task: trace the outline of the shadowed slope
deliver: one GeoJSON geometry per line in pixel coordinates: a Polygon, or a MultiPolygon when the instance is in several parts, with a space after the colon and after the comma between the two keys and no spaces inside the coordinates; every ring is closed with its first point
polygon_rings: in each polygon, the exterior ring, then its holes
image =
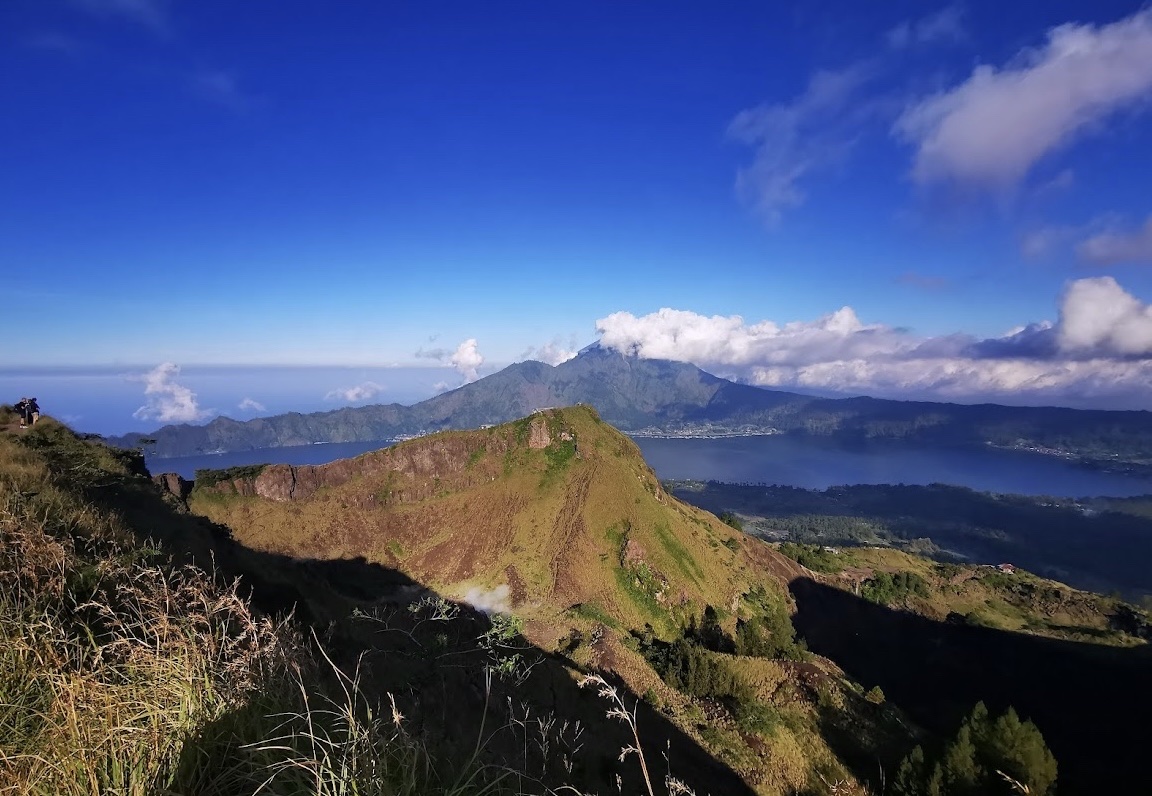
{"type": "Polygon", "coordinates": [[[1009,706],[1036,723],[1059,761],[1059,794],[1133,793],[1146,791],[1147,778],[1143,763],[1147,734],[1144,729],[1152,702],[1147,683],[1152,671],[1152,657],[1147,646],[1125,649],[1065,641],[969,625],[931,620],[913,613],[881,606],[805,577],[790,584],[797,602],[796,625],[814,651],[832,658],[859,681],[878,684],[886,695],[925,727],[947,736],[978,700],[997,712],[1009,706]]]}

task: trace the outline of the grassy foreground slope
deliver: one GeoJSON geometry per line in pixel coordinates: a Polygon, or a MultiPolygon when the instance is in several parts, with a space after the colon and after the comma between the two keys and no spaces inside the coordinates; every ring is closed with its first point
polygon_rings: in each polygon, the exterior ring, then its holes
{"type": "Polygon", "coordinates": [[[230,585],[217,583],[200,569],[175,565],[157,546],[143,544],[118,512],[99,508],[90,497],[111,492],[142,479],[138,457],[84,441],[47,417],[29,432],[11,430],[12,412],[0,409],[0,506],[0,792],[48,794],[146,794],[172,792],[242,792],[246,783],[253,790],[267,774],[255,754],[247,764],[236,759],[230,769],[218,769],[240,742],[274,729],[274,722],[228,720],[239,714],[263,715],[296,707],[290,671],[311,663],[298,636],[286,626],[255,614],[230,585]]]}
{"type": "MultiPolygon", "coordinates": [[[[532,652],[518,634],[432,595],[397,610],[356,611],[360,603],[323,586],[351,573],[369,585],[375,570],[335,570],[246,551],[229,540],[225,530],[186,513],[148,478],[139,454],[112,450],[45,417],[33,430],[17,430],[10,411],[0,406],[0,792],[16,794],[204,794],[411,793],[450,794],[604,792],[620,773],[627,788],[639,785],[639,768],[614,762],[623,746],[638,743],[630,728],[604,716],[613,703],[577,686],[571,674],[541,659],[517,682],[492,678],[506,660],[532,652]],[[291,618],[276,619],[254,608],[246,592],[250,581],[273,602],[294,602],[306,615],[344,616],[313,629],[291,618]],[[219,558],[222,570],[206,570],[188,561],[219,558]],[[533,699],[542,692],[552,696],[548,706],[533,699]],[[246,572],[239,585],[229,576],[246,572]]],[[[689,783],[716,782],[726,792],[740,793],[740,780],[682,737],[661,730],[659,718],[648,714],[639,737],[642,748],[673,750],[689,783]]],[[[633,698],[619,692],[622,705],[633,709],[633,698]]]]}
{"type": "MultiPolygon", "coordinates": [[[[569,560],[588,565],[605,551],[629,577],[590,587],[555,576],[547,556],[525,562],[525,586],[524,614],[478,614],[396,571],[359,558],[328,562],[294,558],[245,548],[230,538],[230,529],[187,512],[177,496],[165,496],[134,453],[110,449],[46,418],[33,430],[14,429],[11,414],[0,407],[0,792],[24,794],[614,793],[619,775],[626,793],[682,793],[680,781],[699,793],[863,793],[849,761],[851,750],[868,757],[870,746],[828,743],[830,727],[844,738],[888,739],[903,754],[911,739],[826,662],[778,660],[693,647],[689,659],[709,673],[726,673],[727,697],[718,697],[714,679],[660,677],[640,651],[664,646],[659,636],[637,639],[624,631],[627,618],[671,620],[695,601],[737,593],[739,587],[711,584],[720,564],[690,562],[658,527],[638,532],[644,499],[602,509],[621,526],[584,550],[573,536],[569,560]],[[685,581],[689,602],[661,597],[663,571],[696,573],[685,581]],[[291,606],[312,624],[255,608],[253,600],[271,610],[291,606]],[[618,758],[629,746],[647,751],[645,770],[634,752],[618,758]],[[525,617],[529,634],[548,643],[531,644],[520,632],[525,617]],[[563,619],[567,634],[548,636],[563,619]]],[[[548,427],[564,445],[549,453],[531,422],[511,429],[516,446],[487,483],[526,466],[535,476],[524,484],[547,494],[560,479],[579,473],[586,443],[562,438],[566,428],[548,427]]],[[[717,562],[735,554],[723,529],[681,507],[717,562]]],[[[775,604],[783,594],[753,587],[739,605],[720,606],[726,625],[775,604]]],[[[577,416],[567,433],[581,434],[592,451],[594,416],[577,416]]],[[[668,500],[640,470],[630,475],[657,506],[668,500]]],[[[759,564],[752,551],[741,578],[779,562],[770,554],[759,564]]],[[[467,456],[460,473],[483,471],[482,456],[467,456]]],[[[295,478],[289,490],[336,490],[295,478]]],[[[413,543],[413,560],[436,544],[434,528],[426,547],[413,543]]],[[[552,533],[569,527],[553,517],[552,533]]]]}

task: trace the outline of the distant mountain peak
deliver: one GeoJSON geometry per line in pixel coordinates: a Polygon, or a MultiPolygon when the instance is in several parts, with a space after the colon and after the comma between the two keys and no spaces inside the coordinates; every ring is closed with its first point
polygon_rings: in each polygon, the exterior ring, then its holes
{"type": "Polygon", "coordinates": [[[648,359],[640,355],[638,345],[634,345],[627,349],[621,349],[614,347],[605,345],[602,341],[596,341],[580,350],[577,356],[587,356],[592,357],[596,356],[607,357],[611,356],[631,360],[648,359]]]}

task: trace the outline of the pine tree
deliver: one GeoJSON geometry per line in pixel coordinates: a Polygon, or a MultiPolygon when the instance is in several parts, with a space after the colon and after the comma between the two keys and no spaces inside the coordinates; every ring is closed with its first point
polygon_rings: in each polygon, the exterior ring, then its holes
{"type": "Polygon", "coordinates": [[[925,785],[926,765],[922,747],[918,745],[912,751],[901,763],[897,771],[893,785],[892,793],[896,796],[921,796],[926,790],[925,785]]]}
{"type": "Polygon", "coordinates": [[[1057,762],[1048,749],[1038,728],[1030,721],[1022,721],[1012,708],[994,720],[983,703],[978,703],[935,762],[930,764],[920,747],[916,747],[901,764],[897,772],[893,792],[899,796],[979,796],[1012,792],[1000,772],[1025,785],[1034,796],[1043,796],[1051,792],[1057,778],[1057,762]]]}
{"type": "Polygon", "coordinates": [[[981,787],[985,772],[977,760],[977,750],[972,738],[972,730],[966,722],[959,730],[955,739],[949,744],[937,766],[946,793],[950,796],[978,796],[984,792],[981,787]]]}

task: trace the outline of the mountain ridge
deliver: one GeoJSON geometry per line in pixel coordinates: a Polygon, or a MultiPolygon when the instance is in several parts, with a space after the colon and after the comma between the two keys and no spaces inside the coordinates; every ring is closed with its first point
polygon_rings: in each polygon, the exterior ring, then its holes
{"type": "Polygon", "coordinates": [[[108,439],[120,447],[146,446],[156,458],[333,442],[375,441],[507,422],[543,407],[588,403],[607,421],[627,433],[681,435],[727,433],[780,433],[858,438],[914,439],[935,443],[1004,446],[1079,457],[1101,466],[1152,466],[1152,412],[893,401],[868,397],[820,398],[742,384],[715,376],[688,363],[638,358],[596,346],[557,366],[531,361],[521,362],[459,388],[409,406],[394,403],[342,408],[318,413],[290,413],[245,421],[220,417],[204,425],[168,425],[150,434],[134,433],[108,439]]]}
{"type": "Polygon", "coordinates": [[[804,572],[794,562],[666,493],[632,441],[599,418],[590,406],[539,411],[510,424],[480,430],[444,432],[324,465],[277,465],[205,473],[197,479],[190,502],[194,510],[230,527],[246,545],[265,551],[316,559],[358,557],[396,568],[448,595],[462,596],[471,588],[488,590],[506,587],[514,610],[550,619],[576,605],[596,603],[601,611],[634,628],[664,620],[685,604],[735,606],[757,579],[774,578],[780,586],[804,572]],[[734,561],[743,562],[739,576],[734,561]]]}

